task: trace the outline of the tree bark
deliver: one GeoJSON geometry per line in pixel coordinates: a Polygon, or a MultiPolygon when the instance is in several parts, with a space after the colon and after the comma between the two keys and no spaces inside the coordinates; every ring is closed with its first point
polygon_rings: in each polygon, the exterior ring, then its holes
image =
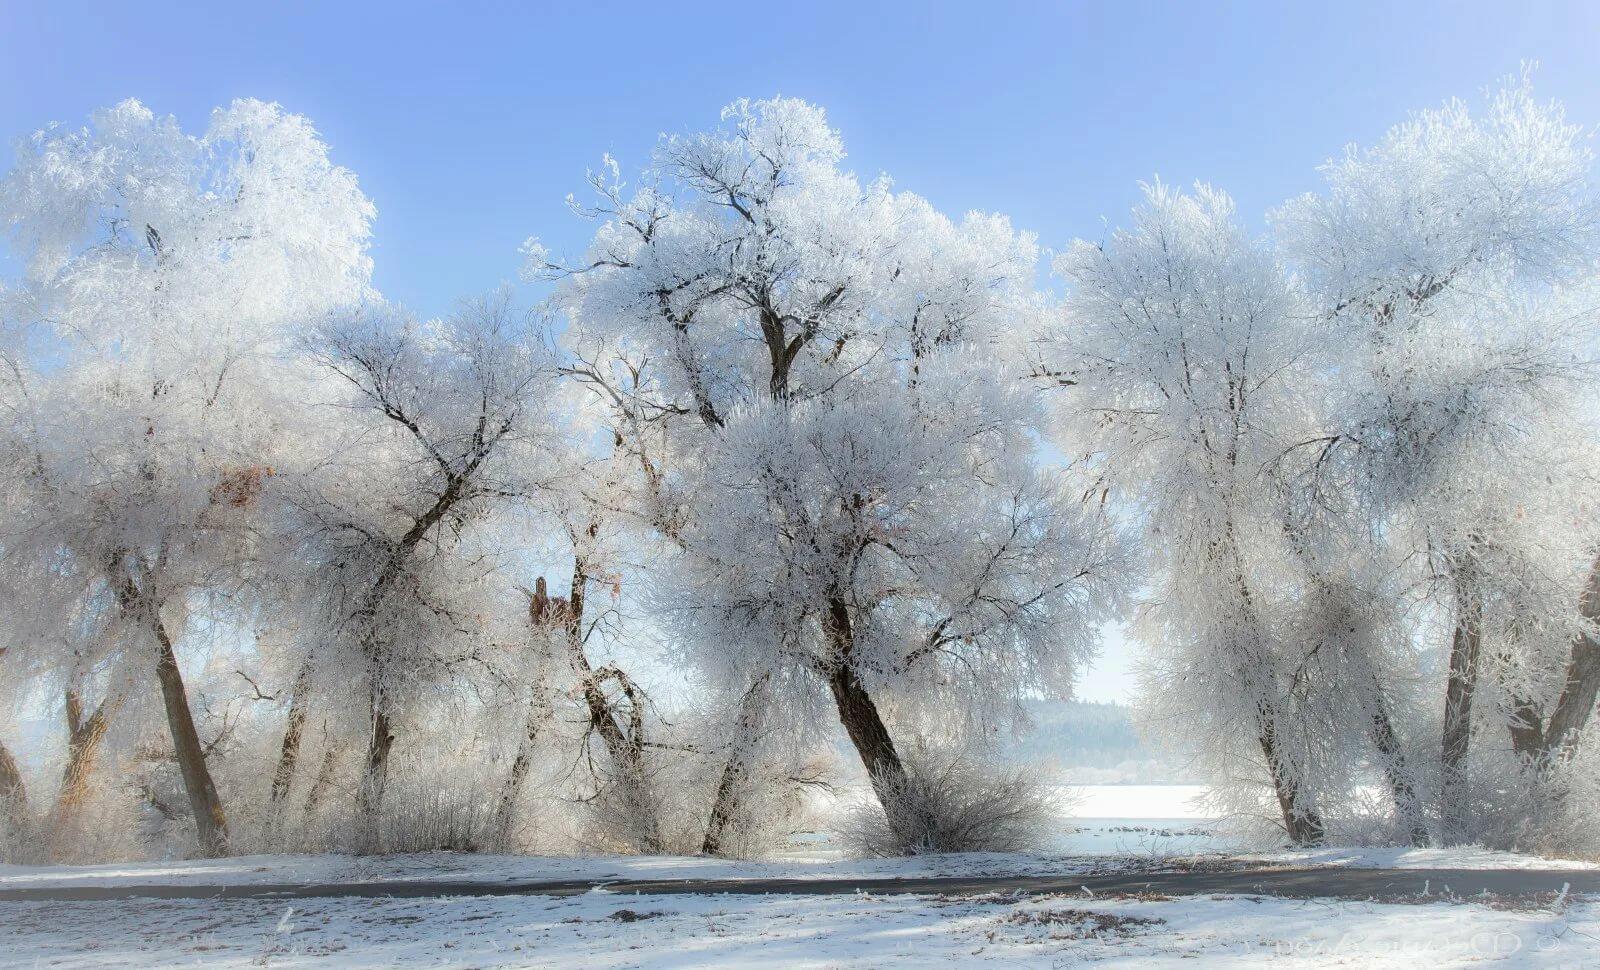
{"type": "Polygon", "coordinates": [[[207,856],[220,856],[227,852],[228,826],[226,815],[206,763],[171,640],[160,617],[152,611],[151,626],[159,647],[157,670],[172,739],[195,821],[201,852],[207,856]]]}
{"type": "Polygon", "coordinates": [[[1428,846],[1431,840],[1425,822],[1423,806],[1408,766],[1406,757],[1390,713],[1389,703],[1382,684],[1368,657],[1363,654],[1359,657],[1360,675],[1366,682],[1366,695],[1372,699],[1367,713],[1369,738],[1380,757],[1382,770],[1391,795],[1397,821],[1406,831],[1409,844],[1418,847],[1428,846]]]}
{"type": "Polygon", "coordinates": [[[378,830],[386,787],[389,756],[395,738],[392,730],[386,701],[380,690],[375,689],[371,700],[370,731],[363,774],[357,797],[357,810],[367,831],[369,848],[376,848],[378,830]]]}
{"type": "Polygon", "coordinates": [[[137,587],[132,577],[124,573],[115,583],[115,592],[122,612],[146,627],[155,639],[158,648],[156,672],[161,689],[170,733],[195,822],[200,851],[210,858],[227,852],[228,830],[226,815],[206,763],[172,642],[161,616],[160,604],[152,601],[137,587]]]}
{"type": "Polygon", "coordinates": [[[828,666],[828,682],[841,721],[862,762],[891,829],[903,843],[909,844],[916,839],[921,821],[908,813],[913,809],[904,803],[907,775],[904,763],[895,746],[875,702],[855,671],[853,627],[846,602],[836,595],[829,598],[823,627],[833,655],[828,666]]]}
{"type": "MultiPolygon", "coordinates": [[[[1326,828],[1320,816],[1314,809],[1300,807],[1301,794],[1298,781],[1287,769],[1278,740],[1279,711],[1277,700],[1261,695],[1255,702],[1255,727],[1256,739],[1266,764],[1287,837],[1295,845],[1313,845],[1322,842],[1326,828]]],[[[1231,503],[1223,532],[1222,551],[1226,556],[1244,625],[1256,636],[1263,628],[1256,611],[1256,595],[1246,574],[1231,503]]],[[[1251,663],[1241,656],[1234,674],[1241,684],[1249,683],[1245,670],[1251,663]]],[[[1269,671],[1271,689],[1275,694],[1277,673],[1263,663],[1262,668],[1269,671]]],[[[1237,465],[1237,452],[1230,449],[1227,457],[1229,466],[1237,465]]]]}
{"type": "Polygon", "coordinates": [[[770,674],[763,674],[752,683],[743,696],[728,759],[721,774],[712,805],[701,850],[701,854],[714,856],[723,854],[727,826],[737,814],[750,754],[759,736],[761,718],[770,699],[770,674]]]}
{"type": "Polygon", "coordinates": [[[1287,771],[1282,759],[1277,740],[1277,711],[1270,702],[1262,701],[1257,703],[1257,729],[1258,741],[1268,768],[1288,838],[1295,845],[1319,845],[1325,836],[1325,825],[1318,812],[1312,809],[1299,808],[1300,793],[1297,780],[1287,771]]]}
{"type": "Polygon", "coordinates": [[[1593,715],[1600,692],[1600,645],[1586,635],[1574,641],[1563,690],[1545,731],[1544,748],[1547,755],[1570,759],[1575,752],[1579,737],[1593,715]]]}
{"type": "MultiPolygon", "coordinates": [[[[577,676],[589,715],[591,729],[600,735],[614,768],[631,791],[641,795],[648,789],[648,775],[644,761],[644,745],[642,700],[632,682],[623,671],[613,666],[595,671],[584,652],[582,624],[586,601],[587,565],[582,555],[575,555],[573,573],[567,602],[563,605],[545,598],[542,578],[530,605],[530,619],[537,626],[558,622],[561,636],[568,646],[569,660],[577,676]],[[607,679],[616,680],[632,705],[629,723],[624,727],[600,686],[607,679]]],[[[660,852],[664,846],[657,819],[649,805],[639,805],[643,848],[647,852],[660,852]]],[[[599,532],[599,522],[589,524],[588,534],[591,538],[599,532]]]]}
{"type": "Polygon", "coordinates": [[[337,748],[331,741],[325,748],[320,768],[307,794],[303,809],[304,815],[308,818],[314,814],[332,784],[337,757],[337,748]]]}
{"type": "Polygon", "coordinates": [[[1454,843],[1465,837],[1470,823],[1466,770],[1470,751],[1472,708],[1480,668],[1482,605],[1470,587],[1470,578],[1459,571],[1456,577],[1456,616],[1450,653],[1441,748],[1442,784],[1441,793],[1441,813],[1446,842],[1454,843]]]}
{"type": "Polygon", "coordinates": [[[0,741],[0,807],[3,811],[4,822],[14,831],[20,831],[28,818],[28,801],[25,783],[17,763],[5,744],[0,741]]]}
{"type": "Polygon", "coordinates": [[[1406,760],[1390,715],[1387,702],[1375,675],[1368,669],[1375,706],[1370,715],[1369,734],[1383,762],[1383,771],[1394,803],[1397,819],[1407,830],[1408,840],[1412,846],[1426,847],[1430,842],[1421,803],[1406,764],[1406,760]]]}
{"type": "Polygon", "coordinates": [[[285,801],[292,786],[297,767],[305,722],[309,714],[309,695],[312,670],[309,658],[300,668],[291,687],[291,696],[279,758],[274,774],[269,796],[269,804],[275,809],[285,801]]]}
{"type": "Polygon", "coordinates": [[[87,719],[82,717],[82,698],[75,690],[69,689],[64,694],[64,706],[68,732],[68,755],[56,801],[53,815],[58,829],[68,825],[87,795],[87,786],[102,743],[117,705],[116,700],[106,698],[87,719]]]}
{"type": "MultiPolygon", "coordinates": [[[[1595,711],[1597,699],[1600,695],[1600,645],[1585,632],[1574,638],[1562,691],[1543,733],[1542,746],[1546,758],[1570,758],[1575,752],[1579,737],[1595,711]]],[[[1583,619],[1592,624],[1600,624],[1600,559],[1591,568],[1588,584],[1580,600],[1580,609],[1583,619]]]]}
{"type": "Polygon", "coordinates": [[[386,651],[381,635],[376,628],[378,610],[390,588],[401,575],[407,561],[426,536],[469,491],[471,477],[489,452],[480,445],[462,471],[449,474],[446,486],[426,511],[416,519],[391,550],[355,616],[368,626],[362,633],[364,650],[368,659],[372,679],[370,716],[372,725],[363,779],[358,794],[358,808],[373,823],[381,810],[386,785],[389,754],[395,740],[390,719],[391,709],[382,683],[387,663],[386,651]]]}
{"type": "Polygon", "coordinates": [[[495,829],[498,846],[509,847],[516,806],[521,794],[532,763],[538,737],[551,714],[549,700],[541,688],[536,687],[534,696],[530,701],[515,757],[500,793],[495,829]]]}

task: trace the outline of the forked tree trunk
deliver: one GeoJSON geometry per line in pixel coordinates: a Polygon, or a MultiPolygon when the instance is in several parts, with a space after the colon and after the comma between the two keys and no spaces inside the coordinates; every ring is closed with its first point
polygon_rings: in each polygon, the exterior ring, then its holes
{"type": "Polygon", "coordinates": [[[1593,715],[1600,692],[1600,645],[1588,636],[1582,636],[1574,642],[1563,689],[1544,733],[1543,746],[1547,757],[1569,759],[1575,754],[1579,738],[1593,715]]]}
{"type": "MultiPolygon", "coordinates": [[[[1562,690],[1543,732],[1542,748],[1545,759],[1570,759],[1576,751],[1578,739],[1593,715],[1600,692],[1600,644],[1586,633],[1574,638],[1562,690]]],[[[1584,620],[1592,624],[1600,624],[1600,559],[1591,568],[1588,583],[1580,600],[1580,611],[1584,620]]]]}
{"type": "MultiPolygon", "coordinates": [[[[595,672],[588,662],[579,639],[569,640],[574,668],[578,673],[592,728],[599,734],[615,769],[631,792],[643,797],[649,786],[649,777],[644,761],[644,746],[641,703],[632,684],[620,670],[613,667],[595,672]],[[600,687],[606,678],[617,680],[634,705],[628,730],[623,727],[600,687]]],[[[640,814],[642,848],[647,852],[661,852],[664,846],[655,812],[646,802],[636,806],[640,814]]]]}
{"type": "Polygon", "coordinates": [[[1383,773],[1391,795],[1397,820],[1406,831],[1409,844],[1422,848],[1430,843],[1422,802],[1407,764],[1406,756],[1393,723],[1383,686],[1369,663],[1363,657],[1362,674],[1367,681],[1367,693],[1372,699],[1368,726],[1369,736],[1381,759],[1383,773]]]}
{"type": "Polygon", "coordinates": [[[362,645],[369,663],[372,680],[370,711],[371,730],[363,778],[358,793],[357,806],[367,822],[376,827],[386,788],[389,754],[395,739],[392,729],[390,699],[384,694],[383,683],[387,661],[383,635],[376,627],[379,609],[393,585],[399,578],[412,554],[425,537],[467,493],[472,474],[488,454],[479,450],[463,472],[450,474],[446,487],[423,514],[416,519],[390,552],[355,616],[365,624],[362,645]]]}
{"type": "MultiPolygon", "coordinates": [[[[631,680],[621,669],[611,665],[596,672],[585,655],[582,623],[586,603],[587,565],[581,555],[576,555],[567,601],[548,599],[543,578],[539,578],[530,603],[530,621],[536,627],[553,625],[567,645],[569,661],[576,676],[588,711],[591,729],[600,736],[615,770],[630,793],[643,797],[649,788],[648,772],[644,760],[643,699],[631,680]],[[602,685],[606,680],[615,680],[633,708],[626,724],[605,696],[602,685]]],[[[642,848],[647,852],[661,852],[665,845],[654,810],[646,801],[635,806],[640,815],[642,848]]],[[[591,522],[587,531],[590,538],[598,534],[599,522],[591,522]]]]}
{"type": "Polygon", "coordinates": [[[67,759],[52,815],[58,830],[67,828],[87,795],[88,784],[111,718],[118,703],[112,698],[105,699],[87,719],[82,716],[82,703],[80,695],[74,690],[68,689],[64,696],[64,707],[68,733],[67,759]]]}
{"type": "Polygon", "coordinates": [[[1458,574],[1456,584],[1456,616],[1450,653],[1441,748],[1441,813],[1445,840],[1452,844],[1466,837],[1470,822],[1469,794],[1466,773],[1471,740],[1472,708],[1480,668],[1482,607],[1466,576],[1458,574]]]}
{"type": "Polygon", "coordinates": [[[728,757],[716,788],[701,851],[705,855],[721,855],[725,850],[726,829],[739,813],[750,758],[759,739],[762,717],[770,701],[770,674],[763,674],[752,683],[742,698],[728,757]]]}
{"type": "MultiPolygon", "coordinates": [[[[1600,645],[1586,632],[1580,632],[1571,642],[1560,693],[1547,720],[1538,704],[1530,698],[1514,696],[1508,728],[1515,752],[1545,780],[1550,780],[1555,769],[1575,756],[1582,733],[1593,714],[1600,691],[1600,645]]],[[[1600,623],[1600,560],[1592,566],[1579,606],[1582,619],[1591,625],[1600,623]]]]}
{"type": "Polygon", "coordinates": [[[207,856],[219,856],[227,852],[228,830],[226,814],[206,763],[204,750],[200,742],[172,641],[161,616],[160,604],[149,600],[137,587],[131,576],[123,575],[114,589],[123,614],[147,628],[157,643],[157,677],[160,685],[171,738],[195,822],[200,851],[207,856]]]}

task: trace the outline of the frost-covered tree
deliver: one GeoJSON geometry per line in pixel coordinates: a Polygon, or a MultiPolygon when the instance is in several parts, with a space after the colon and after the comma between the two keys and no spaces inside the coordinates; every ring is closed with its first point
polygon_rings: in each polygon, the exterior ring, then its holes
{"type": "Polygon", "coordinates": [[[1496,686],[1495,717],[1527,758],[1542,758],[1548,734],[1569,738],[1590,716],[1600,664],[1593,662],[1592,619],[1580,606],[1596,548],[1593,319],[1600,306],[1595,274],[1600,215],[1586,182],[1592,162],[1584,131],[1566,121],[1559,105],[1538,102],[1526,79],[1503,88],[1479,115],[1458,101],[1399,125],[1372,150],[1355,151],[1324,167],[1329,190],[1291,202],[1273,217],[1285,250],[1313,289],[1323,323],[1341,342],[1331,429],[1378,530],[1422,569],[1417,581],[1451,628],[1440,759],[1446,837],[1468,835],[1468,755],[1485,677],[1496,686]]]}
{"type": "Polygon", "coordinates": [[[215,112],[205,133],[193,136],[131,100],[95,115],[87,129],[48,128],[20,145],[16,166],[0,187],[0,216],[23,270],[22,285],[5,296],[7,321],[36,329],[39,366],[14,368],[6,389],[7,431],[19,460],[6,466],[8,497],[15,496],[0,545],[6,568],[29,578],[29,594],[7,604],[10,660],[53,673],[67,689],[66,710],[75,741],[96,746],[127,687],[154,673],[203,851],[218,853],[226,847],[227,819],[206,762],[179,664],[182,638],[202,594],[238,588],[255,540],[261,493],[291,442],[279,409],[285,389],[277,358],[293,325],[360,298],[370,274],[366,248],[372,209],[349,172],[334,165],[308,121],[259,101],[239,101],[215,112]],[[104,683],[107,696],[87,717],[78,696],[90,679],[104,683]]]}
{"type": "MultiPolygon", "coordinates": [[[[528,246],[534,272],[557,276],[582,376],[610,399],[618,450],[639,460],[642,512],[679,550],[657,583],[657,598],[693,664],[743,698],[736,736],[747,742],[772,699],[803,701],[822,688],[879,790],[903,788],[904,768],[884,709],[942,704],[945,715],[1001,711],[1023,691],[1062,685],[1092,643],[1095,619],[1117,590],[1119,552],[1098,512],[1073,500],[1060,478],[1036,466],[1032,439],[1036,402],[1009,360],[1010,337],[1039,311],[1031,284],[1036,249],[1002,219],[976,214],[957,224],[882,180],[865,185],[841,167],[843,148],[819,109],[794,100],[734,103],[720,131],[662,140],[654,166],[631,192],[618,181],[615,163],[592,181],[602,200],[590,213],[602,222],[588,252],[575,266],[553,264],[538,244],[528,246]]],[[[727,771],[737,774],[745,756],[734,743],[727,771]]]]}
{"type": "Polygon", "coordinates": [[[375,820],[381,808],[397,723],[410,714],[417,693],[463,666],[492,664],[497,625],[515,619],[518,610],[502,602],[514,589],[503,574],[504,558],[483,547],[506,523],[496,513],[540,488],[556,469],[541,451],[555,444],[560,429],[550,408],[556,376],[541,320],[514,310],[506,293],[466,304],[449,319],[422,323],[385,307],[370,307],[320,326],[308,343],[309,351],[343,391],[329,402],[343,411],[344,433],[297,494],[296,531],[312,573],[314,642],[296,675],[272,798],[280,802],[289,789],[313,695],[360,685],[367,740],[358,804],[364,816],[375,820]]]}
{"type": "Polygon", "coordinates": [[[1269,778],[1286,833],[1297,844],[1321,839],[1325,827],[1316,800],[1318,781],[1295,715],[1291,679],[1304,645],[1285,638],[1298,573],[1271,467],[1277,457],[1306,434],[1306,312],[1283,267],[1236,224],[1231,199],[1202,185],[1188,196],[1158,184],[1149,188],[1132,225],[1099,245],[1080,241],[1056,260],[1056,270],[1071,284],[1062,331],[1043,344],[1042,368],[1068,390],[1066,437],[1090,441],[1106,483],[1139,512],[1157,576],[1141,620],[1162,661],[1151,685],[1167,716],[1229,772],[1228,761],[1244,756],[1269,778]]]}

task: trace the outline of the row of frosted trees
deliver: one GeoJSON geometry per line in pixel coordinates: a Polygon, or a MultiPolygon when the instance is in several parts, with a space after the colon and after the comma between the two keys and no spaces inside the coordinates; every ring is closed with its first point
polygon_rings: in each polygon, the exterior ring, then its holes
{"type": "Polygon", "coordinates": [[[0,745],[0,799],[14,846],[124,852],[92,834],[134,819],[213,854],[255,847],[545,846],[532,806],[554,797],[574,805],[580,845],[645,851],[755,852],[825,773],[815,755],[841,736],[857,756],[892,846],[905,850],[981,847],[945,838],[938,779],[985,784],[928,752],[992,748],[1031,697],[1066,694],[1106,623],[1130,622],[1146,656],[1145,721],[1194,749],[1225,812],[1269,821],[1290,840],[1479,841],[1554,851],[1595,851],[1582,811],[1600,777],[1589,724],[1600,688],[1594,471],[1597,219],[1585,135],[1520,82],[1474,113],[1458,103],[1425,113],[1324,167],[1325,189],[1281,206],[1257,239],[1216,189],[1150,186],[1129,227],[1056,256],[1063,299],[1038,290],[1036,241],[993,214],[951,220],[920,197],[853,176],[821,110],[794,100],[734,103],[713,132],[665,139],[633,182],[608,158],[575,211],[597,225],[586,252],[562,258],[529,239],[524,272],[551,292],[537,313],[498,293],[423,322],[386,303],[370,284],[371,205],[303,119],[257,101],[221,108],[198,137],[132,101],[22,143],[0,195],[17,281],[0,295],[3,423],[0,685],[15,715],[61,724],[53,777],[26,770],[0,745]]]}

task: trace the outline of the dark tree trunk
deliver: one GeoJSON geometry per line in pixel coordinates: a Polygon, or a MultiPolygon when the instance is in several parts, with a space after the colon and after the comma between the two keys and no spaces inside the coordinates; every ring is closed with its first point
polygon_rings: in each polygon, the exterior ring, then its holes
{"type": "Polygon", "coordinates": [[[1480,668],[1482,607],[1466,576],[1458,575],[1456,585],[1456,617],[1450,654],[1441,748],[1442,784],[1441,812],[1446,842],[1454,843],[1465,837],[1470,823],[1470,812],[1466,773],[1471,740],[1472,708],[1480,668]]]}
{"type": "Polygon", "coordinates": [[[227,818],[206,763],[171,640],[160,617],[151,611],[151,624],[159,649],[157,669],[169,726],[181,773],[195,819],[198,839],[202,853],[208,857],[226,854],[228,838],[227,818]]]}
{"type": "MultiPolygon", "coordinates": [[[[138,588],[132,576],[125,573],[115,582],[115,593],[123,613],[148,628],[158,647],[156,671],[161,690],[170,733],[195,822],[200,850],[206,856],[219,856],[227,852],[228,830],[226,815],[206,763],[204,750],[200,742],[172,641],[161,617],[161,604],[150,600],[146,593],[138,588]]],[[[124,565],[122,556],[114,561],[119,569],[124,565]]]]}
{"type": "Polygon", "coordinates": [[[291,699],[278,761],[270,790],[269,801],[274,810],[285,801],[292,787],[297,767],[305,723],[309,713],[309,698],[312,669],[309,660],[300,667],[291,689],[291,699]]]}
{"type": "Polygon", "coordinates": [[[828,669],[828,681],[842,725],[861,759],[891,829],[902,842],[909,844],[917,836],[919,820],[907,814],[911,807],[903,804],[907,778],[905,766],[872,697],[860,680],[854,667],[854,645],[853,628],[847,604],[835,595],[828,600],[824,631],[833,653],[828,669]]]}
{"type": "Polygon", "coordinates": [[[729,754],[717,786],[701,850],[704,855],[722,855],[727,827],[739,812],[745,777],[749,769],[749,759],[759,738],[761,718],[769,701],[770,675],[764,674],[752,683],[742,699],[729,754]]]}
{"type": "Polygon", "coordinates": [[[1257,704],[1257,720],[1258,742],[1267,765],[1287,836],[1294,845],[1319,845],[1325,836],[1325,825],[1319,814],[1313,809],[1299,807],[1300,793],[1297,781],[1287,767],[1282,758],[1277,739],[1277,711],[1271,703],[1263,702],[1257,704]]]}
{"type": "Polygon", "coordinates": [[[1578,738],[1593,715],[1600,692],[1600,645],[1586,635],[1574,642],[1563,689],[1545,732],[1544,747],[1547,755],[1570,758],[1576,749],[1578,738]]]}
{"type": "Polygon", "coordinates": [[[480,446],[462,472],[448,474],[445,487],[425,512],[415,519],[404,535],[395,543],[355,616],[365,627],[362,631],[362,643],[372,676],[370,714],[372,727],[363,777],[358,796],[358,809],[376,826],[386,787],[389,753],[395,739],[392,731],[390,699],[384,694],[383,681],[388,660],[383,635],[377,628],[379,610],[394,583],[400,578],[411,556],[427,535],[468,494],[473,474],[489,452],[480,446]]]}

